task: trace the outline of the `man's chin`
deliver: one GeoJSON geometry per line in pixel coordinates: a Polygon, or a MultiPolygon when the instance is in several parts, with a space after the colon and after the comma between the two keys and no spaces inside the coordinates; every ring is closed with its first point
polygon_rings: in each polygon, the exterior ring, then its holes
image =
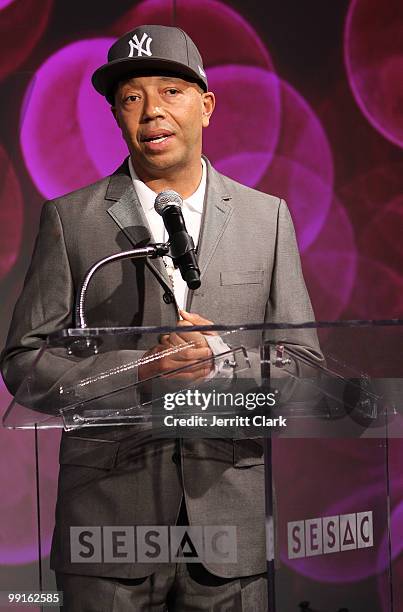
{"type": "Polygon", "coordinates": [[[144,160],[144,167],[151,171],[155,171],[160,175],[166,172],[170,172],[175,169],[179,169],[186,165],[184,160],[177,156],[165,154],[155,154],[157,155],[147,156],[146,160],[144,160]]]}

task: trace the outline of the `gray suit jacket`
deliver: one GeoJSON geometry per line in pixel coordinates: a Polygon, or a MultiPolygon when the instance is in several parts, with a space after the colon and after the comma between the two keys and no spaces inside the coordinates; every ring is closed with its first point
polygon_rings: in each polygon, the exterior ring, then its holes
{"type": "MultiPolygon", "coordinates": [[[[155,564],[70,563],[69,526],[138,525],[175,525],[183,490],[190,522],[196,525],[237,525],[238,562],[233,564],[207,564],[210,571],[221,576],[251,575],[265,571],[264,471],[262,446],[259,440],[186,439],[179,444],[179,461],[174,440],[153,440],[131,428],[91,428],[63,434],[60,452],[59,488],[51,562],[55,569],[66,572],[125,577],[144,576],[158,570],[155,564]]],[[[215,171],[207,161],[207,187],[198,250],[202,285],[197,291],[189,292],[187,308],[219,324],[234,324],[248,322],[300,322],[314,319],[303,278],[293,225],[285,202],[241,185],[215,171]]],[[[8,387],[13,393],[29,370],[44,339],[54,331],[73,326],[72,316],[75,292],[89,267],[102,257],[149,242],[150,234],[141,206],[135,194],[126,161],[112,176],[44,205],[35,250],[22,293],[16,305],[6,346],[2,354],[2,373],[8,387]]],[[[126,260],[103,269],[94,280],[88,293],[88,320],[90,326],[121,326],[176,325],[177,304],[164,301],[163,296],[171,291],[163,263],[156,260],[142,265],[126,260]]],[[[72,381],[80,374],[78,365],[56,352],[45,357],[41,374],[43,393],[39,400],[45,403],[49,390],[72,381]]],[[[316,332],[310,330],[281,332],[278,337],[321,360],[316,332]]],[[[101,355],[92,362],[94,371],[105,366],[101,355]]],[[[140,340],[135,350],[140,355],[148,345],[140,340]]],[[[256,333],[256,347],[261,339],[256,333]]]]}

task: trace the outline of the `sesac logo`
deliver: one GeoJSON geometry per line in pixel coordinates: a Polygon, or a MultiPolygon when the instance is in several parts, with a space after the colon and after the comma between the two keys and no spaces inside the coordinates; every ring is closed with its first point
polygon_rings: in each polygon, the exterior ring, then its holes
{"type": "Polygon", "coordinates": [[[189,563],[237,563],[237,535],[235,526],[102,526],[89,526],[87,527],[70,527],[71,563],[78,563],[189,563]]]}
{"type": "Polygon", "coordinates": [[[288,540],[288,558],[292,559],[346,551],[359,548],[373,547],[373,520],[372,511],[365,512],[355,513],[291,522],[287,522],[288,540]]]}
{"type": "Polygon", "coordinates": [[[139,41],[136,33],[129,41],[129,53],[128,57],[135,57],[135,51],[137,51],[137,57],[142,56],[143,54],[148,56],[152,56],[152,51],[151,53],[150,46],[153,39],[147,34],[144,32],[140,41],[139,41]],[[143,46],[145,43],[145,49],[143,46]]]}

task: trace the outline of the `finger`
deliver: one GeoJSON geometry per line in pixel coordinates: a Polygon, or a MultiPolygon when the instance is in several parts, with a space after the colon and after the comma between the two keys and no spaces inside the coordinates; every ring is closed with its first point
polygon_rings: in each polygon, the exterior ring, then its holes
{"type": "Polygon", "coordinates": [[[182,339],[181,335],[175,332],[172,332],[169,336],[169,343],[174,346],[177,346],[186,344],[186,340],[182,339]]]}
{"type": "Polygon", "coordinates": [[[202,334],[195,332],[187,334],[179,332],[173,332],[170,334],[163,337],[161,343],[165,346],[180,346],[185,344],[189,344],[192,346],[198,345],[203,346],[207,343],[206,342],[202,334]]]}
{"type": "MultiPolygon", "coordinates": [[[[192,342],[193,341],[197,341],[197,337],[201,342],[202,336],[201,332],[187,332],[183,331],[185,332],[174,332],[178,334],[178,336],[182,338],[183,340],[192,342]]],[[[188,321],[180,321],[177,323],[177,327],[182,327],[182,328],[191,326],[194,324],[188,321]]]]}
{"type": "Polygon", "coordinates": [[[188,340],[190,340],[197,336],[197,335],[200,336],[200,341],[203,341],[204,344],[206,344],[205,336],[207,335],[211,336],[214,335],[218,335],[218,333],[214,331],[189,331],[187,332],[177,332],[181,337],[185,338],[185,337],[190,339],[188,340]]]}
{"type": "MultiPolygon", "coordinates": [[[[180,309],[180,313],[187,323],[187,324],[200,325],[214,325],[213,321],[207,319],[196,313],[190,313],[180,309]]],[[[214,331],[204,331],[202,335],[218,335],[218,333],[214,331]]]]}
{"type": "Polygon", "coordinates": [[[193,326],[192,325],[192,323],[190,321],[186,320],[179,320],[177,323],[177,327],[193,326]]]}
{"type": "Polygon", "coordinates": [[[190,344],[193,346],[201,346],[199,347],[207,346],[207,342],[203,334],[202,334],[198,332],[192,332],[186,333],[178,332],[178,336],[182,339],[182,341],[190,344]]]}
{"type": "Polygon", "coordinates": [[[176,332],[183,338],[187,338],[191,340],[197,336],[201,337],[200,338],[200,342],[203,339],[205,345],[207,341],[203,338],[207,335],[211,336],[214,335],[218,335],[218,333],[214,331],[202,331],[204,332],[198,331],[179,331],[181,332],[176,332]]]}
{"type": "Polygon", "coordinates": [[[212,325],[215,324],[211,321],[207,319],[196,313],[190,313],[186,311],[182,310],[179,311],[181,315],[184,320],[194,324],[195,325],[212,325]]]}

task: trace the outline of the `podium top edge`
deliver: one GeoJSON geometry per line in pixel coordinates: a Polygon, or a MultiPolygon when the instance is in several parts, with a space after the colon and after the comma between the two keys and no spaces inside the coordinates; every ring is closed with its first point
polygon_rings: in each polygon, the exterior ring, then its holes
{"type": "MultiPolygon", "coordinates": [[[[249,323],[233,325],[208,325],[188,326],[186,332],[195,331],[256,331],[296,329],[350,328],[403,327],[403,319],[378,319],[376,320],[349,320],[327,321],[291,322],[275,323],[249,323]]],[[[169,333],[177,331],[183,331],[183,328],[175,326],[145,326],[143,327],[104,327],[68,328],[54,332],[47,337],[47,343],[67,338],[108,335],[145,334],[154,334],[169,333]]]]}

